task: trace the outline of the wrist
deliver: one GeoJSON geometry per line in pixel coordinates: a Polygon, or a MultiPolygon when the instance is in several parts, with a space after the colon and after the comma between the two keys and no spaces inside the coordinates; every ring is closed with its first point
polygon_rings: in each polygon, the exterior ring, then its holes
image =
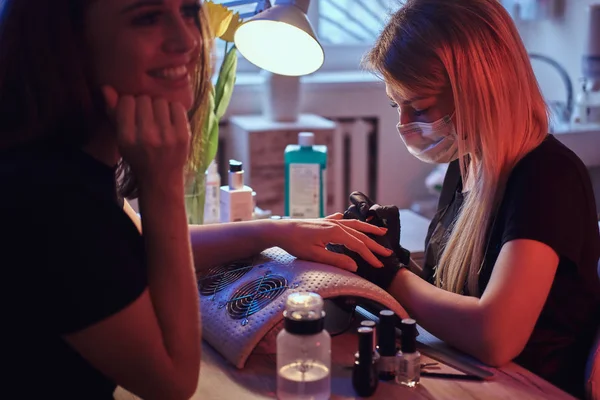
{"type": "Polygon", "coordinates": [[[402,287],[408,278],[408,276],[412,274],[412,273],[408,268],[404,267],[405,268],[400,268],[393,278],[391,283],[390,286],[390,293],[392,290],[392,288],[396,288],[402,287]]]}
{"type": "Polygon", "coordinates": [[[145,201],[151,199],[157,201],[162,201],[175,202],[179,201],[183,202],[184,198],[184,190],[185,186],[182,180],[179,182],[175,181],[170,181],[170,182],[162,184],[158,182],[154,182],[146,184],[142,182],[139,183],[139,193],[140,201],[145,201]]]}
{"type": "Polygon", "coordinates": [[[285,221],[275,220],[259,220],[257,224],[259,231],[257,235],[260,239],[262,248],[266,249],[272,247],[284,247],[284,239],[289,233],[287,229],[288,225],[285,221]]]}

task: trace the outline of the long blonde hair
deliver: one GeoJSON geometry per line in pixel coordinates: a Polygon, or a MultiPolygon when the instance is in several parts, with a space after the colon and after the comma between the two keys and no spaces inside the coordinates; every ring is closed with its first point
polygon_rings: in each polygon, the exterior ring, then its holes
{"type": "Polygon", "coordinates": [[[436,285],[449,291],[462,294],[466,284],[470,295],[479,296],[479,274],[484,258],[493,219],[503,195],[506,183],[513,168],[519,160],[543,141],[548,132],[548,113],[527,53],[513,21],[498,0],[409,0],[391,18],[374,45],[362,62],[366,68],[381,75],[385,81],[400,93],[407,91],[421,95],[433,95],[449,88],[452,92],[455,106],[457,139],[462,179],[466,181],[469,170],[469,160],[474,161],[471,178],[473,185],[461,209],[436,270],[436,285]]]}

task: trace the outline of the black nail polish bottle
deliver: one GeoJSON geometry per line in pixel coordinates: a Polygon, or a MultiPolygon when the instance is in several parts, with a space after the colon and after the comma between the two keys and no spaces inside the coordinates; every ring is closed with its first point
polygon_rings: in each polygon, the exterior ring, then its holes
{"type": "Polygon", "coordinates": [[[378,385],[378,378],[376,364],[374,363],[373,352],[373,329],[369,327],[358,327],[359,346],[359,350],[355,357],[355,360],[352,377],[352,382],[355,392],[362,397],[369,397],[374,393],[378,385]]]}
{"type": "Polygon", "coordinates": [[[365,327],[372,328],[373,332],[372,336],[373,338],[373,348],[372,346],[373,354],[373,362],[375,365],[378,371],[378,367],[380,356],[377,349],[378,348],[377,343],[377,333],[376,324],[374,321],[370,320],[363,320],[360,324],[361,327],[365,327]]]}
{"type": "Polygon", "coordinates": [[[396,363],[396,345],[395,314],[390,310],[382,310],[379,314],[378,341],[378,350],[380,358],[378,367],[379,375],[379,379],[386,381],[394,380],[397,368],[396,363]]]}

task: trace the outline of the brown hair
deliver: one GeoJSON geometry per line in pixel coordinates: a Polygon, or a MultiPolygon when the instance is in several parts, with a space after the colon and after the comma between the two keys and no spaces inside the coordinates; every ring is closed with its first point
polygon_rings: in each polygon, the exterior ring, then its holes
{"type": "MultiPolygon", "coordinates": [[[[3,0],[0,5],[0,150],[18,145],[42,141],[68,146],[83,146],[88,140],[93,128],[106,122],[105,104],[99,88],[94,86],[86,48],[84,18],[86,9],[93,0],[3,0]]],[[[200,53],[194,78],[195,101],[188,114],[192,132],[189,161],[194,166],[201,137],[202,122],[206,112],[211,74],[210,56],[212,43],[204,7],[201,7],[197,23],[201,33],[203,49],[200,53]]],[[[136,182],[128,165],[122,162],[118,173],[121,178],[119,188],[122,195],[128,197],[136,196],[136,182]]]]}
{"type": "Polygon", "coordinates": [[[436,285],[452,292],[463,293],[466,287],[470,295],[479,296],[478,277],[485,255],[488,235],[510,173],[519,160],[543,141],[548,131],[548,118],[547,109],[529,60],[528,55],[512,20],[498,0],[409,0],[392,17],[363,62],[366,68],[381,75],[386,83],[400,93],[407,91],[421,95],[435,95],[448,88],[452,93],[455,104],[457,140],[463,183],[467,177],[469,159],[475,163],[472,177],[474,184],[461,209],[436,270],[436,285]]]}

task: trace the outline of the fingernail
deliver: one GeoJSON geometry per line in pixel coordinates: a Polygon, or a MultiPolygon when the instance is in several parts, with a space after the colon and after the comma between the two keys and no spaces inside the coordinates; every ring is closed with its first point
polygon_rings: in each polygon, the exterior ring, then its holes
{"type": "Polygon", "coordinates": [[[385,265],[383,263],[379,262],[378,265],[379,268],[381,268],[385,265]]]}
{"type": "Polygon", "coordinates": [[[356,272],[358,268],[356,264],[354,263],[349,263],[348,265],[350,270],[353,272],[356,272]]]}
{"type": "Polygon", "coordinates": [[[394,251],[391,249],[387,249],[388,253],[388,255],[392,255],[394,251]]]}
{"type": "Polygon", "coordinates": [[[381,227],[380,229],[384,232],[384,233],[388,231],[388,228],[381,227]]]}

